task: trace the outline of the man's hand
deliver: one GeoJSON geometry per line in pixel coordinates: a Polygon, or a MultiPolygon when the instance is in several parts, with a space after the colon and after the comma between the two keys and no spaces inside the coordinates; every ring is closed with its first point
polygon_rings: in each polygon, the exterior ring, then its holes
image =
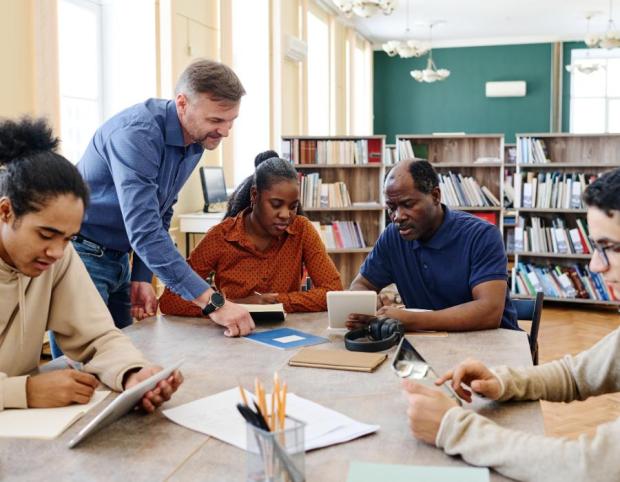
{"type": "Polygon", "coordinates": [[[223,307],[211,313],[209,316],[214,322],[222,326],[226,327],[224,334],[229,337],[244,336],[250,333],[255,327],[255,325],[248,311],[244,308],[232,302],[227,300],[223,307]]]}
{"type": "Polygon", "coordinates": [[[404,313],[411,313],[406,312],[401,308],[394,306],[384,306],[377,311],[377,317],[385,317],[399,320],[404,321],[402,318],[404,313]]]}
{"type": "Polygon", "coordinates": [[[402,307],[403,305],[401,301],[400,296],[395,292],[380,292],[377,297],[377,310],[383,307],[402,307]]]}
{"type": "Polygon", "coordinates": [[[364,328],[368,326],[371,322],[377,319],[377,316],[356,313],[352,313],[348,315],[346,323],[346,327],[351,330],[354,329],[364,328]]]}
{"type": "Polygon", "coordinates": [[[27,400],[28,407],[33,408],[46,408],[67,406],[74,403],[85,404],[89,402],[95,390],[99,383],[96,377],[91,374],[69,369],[58,370],[28,377],[26,384],[27,400]]]}
{"type": "Polygon", "coordinates": [[[497,400],[501,395],[501,384],[495,375],[480,361],[470,359],[463,362],[453,369],[435,381],[438,386],[449,380],[452,380],[452,387],[460,397],[470,403],[472,400],[472,391],[491,400],[497,400]],[[471,388],[471,391],[464,388],[462,384],[471,388]]]}
{"type": "Polygon", "coordinates": [[[435,443],[442,419],[448,410],[459,405],[455,401],[440,391],[432,388],[427,387],[412,380],[403,380],[402,385],[408,400],[408,406],[407,413],[410,429],[415,437],[429,444],[435,445],[435,443]]]}
{"type": "Polygon", "coordinates": [[[236,299],[234,301],[235,303],[250,304],[274,304],[278,302],[277,299],[278,293],[268,293],[264,294],[255,294],[248,296],[244,298],[236,299]]]}
{"type": "MultiPolygon", "coordinates": [[[[139,405],[148,413],[152,413],[158,407],[171,398],[172,394],[179,388],[183,381],[183,376],[179,370],[175,370],[168,378],[159,382],[155,388],[145,393],[139,405]]],[[[136,372],[130,374],[127,378],[124,384],[124,389],[128,389],[143,381],[162,370],[160,366],[151,366],[143,368],[136,372]]]]}
{"type": "Polygon", "coordinates": [[[131,305],[131,316],[137,320],[141,320],[145,318],[156,314],[158,305],[158,300],[151,284],[152,283],[132,281],[131,284],[131,291],[130,295],[131,305]]]}

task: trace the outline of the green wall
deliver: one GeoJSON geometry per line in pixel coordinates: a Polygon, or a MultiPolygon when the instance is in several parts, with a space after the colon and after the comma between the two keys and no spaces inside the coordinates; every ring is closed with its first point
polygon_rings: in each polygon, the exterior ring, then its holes
{"type": "Polygon", "coordinates": [[[410,70],[425,68],[427,56],[417,59],[402,59],[398,57],[390,57],[382,51],[374,52],[374,134],[387,134],[387,143],[393,143],[396,134],[426,134],[434,132],[505,133],[505,142],[513,143],[515,133],[549,132],[551,87],[551,44],[530,44],[501,46],[434,49],[433,54],[436,67],[449,69],[452,73],[446,80],[430,84],[416,82],[410,75],[410,70]],[[526,97],[504,98],[485,98],[485,81],[525,80],[528,84],[526,97]]]}

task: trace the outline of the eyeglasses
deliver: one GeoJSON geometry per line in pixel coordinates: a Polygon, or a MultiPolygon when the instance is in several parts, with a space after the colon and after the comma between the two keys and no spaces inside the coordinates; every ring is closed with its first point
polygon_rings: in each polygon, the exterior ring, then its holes
{"type": "Polygon", "coordinates": [[[600,257],[605,267],[609,267],[610,263],[608,258],[607,251],[610,250],[613,252],[620,252],[620,242],[612,242],[606,241],[602,243],[595,241],[591,238],[588,238],[594,250],[600,257]]]}

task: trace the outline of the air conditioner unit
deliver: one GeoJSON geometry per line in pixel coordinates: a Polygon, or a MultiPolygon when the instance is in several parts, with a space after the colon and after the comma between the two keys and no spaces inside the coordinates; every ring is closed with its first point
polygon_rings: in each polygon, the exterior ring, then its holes
{"type": "Polygon", "coordinates": [[[304,41],[291,35],[286,35],[285,39],[284,52],[285,57],[290,60],[297,62],[301,62],[305,60],[307,56],[307,43],[304,41]]]}
{"type": "Polygon", "coordinates": [[[493,82],[486,82],[485,87],[486,97],[522,97],[526,95],[526,81],[495,81],[493,82]]]}

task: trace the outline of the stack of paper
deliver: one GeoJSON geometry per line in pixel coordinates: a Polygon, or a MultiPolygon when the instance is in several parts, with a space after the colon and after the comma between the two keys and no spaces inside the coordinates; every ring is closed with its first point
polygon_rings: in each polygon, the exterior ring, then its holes
{"type": "MultiPolygon", "coordinates": [[[[213,437],[242,449],[246,450],[246,423],[237,410],[236,404],[242,402],[238,388],[234,388],[223,392],[188,403],[184,405],[163,411],[164,415],[174,422],[178,424],[213,437]]],[[[293,417],[306,423],[305,432],[305,449],[310,450],[348,441],[379,430],[379,425],[370,425],[358,422],[342,414],[288,392],[286,402],[287,416],[293,417]]],[[[249,401],[252,394],[246,392],[249,401]]]]}
{"type": "Polygon", "coordinates": [[[77,404],[58,408],[24,409],[7,409],[0,412],[0,437],[30,438],[39,439],[52,439],[57,437],[89,411],[106,398],[110,391],[96,391],[88,404],[81,405],[77,404]]]}

